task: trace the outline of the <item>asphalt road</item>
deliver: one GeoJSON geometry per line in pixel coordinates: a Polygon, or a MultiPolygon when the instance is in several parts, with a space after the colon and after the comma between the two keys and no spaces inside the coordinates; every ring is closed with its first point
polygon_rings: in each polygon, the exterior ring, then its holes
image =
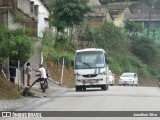
{"type": "MultiPolygon", "coordinates": [[[[49,118],[51,117],[33,118],[29,118],[30,120],[35,119],[42,120],[48,118],[46,119],[63,120],[70,120],[74,119],[79,120],[79,119],[94,120],[153,120],[157,120],[160,118],[160,88],[154,87],[148,87],[116,86],[112,86],[110,87],[109,87],[108,91],[102,91],[99,89],[87,89],[87,91],[77,92],[76,93],[74,89],[69,89],[63,94],[59,94],[52,96],[50,96],[50,99],[38,105],[31,105],[26,109],[22,108],[21,110],[34,111],[52,111],[50,112],[45,112],[43,115],[48,114],[54,117],[56,112],[52,112],[55,111],[64,111],[56,114],[62,113],[61,115],[66,116],[64,117],[55,117],[49,118]],[[113,114],[112,117],[107,117],[106,113],[107,114],[112,114],[112,113],[116,116],[114,118],[113,114]],[[132,117],[132,114],[140,115],[142,116],[136,117],[132,117]],[[68,114],[75,117],[66,117],[68,114]],[[127,111],[135,111],[130,113],[127,112],[127,111]],[[109,111],[113,111],[114,112],[109,113],[107,112],[109,111]],[[83,111],[81,112],[77,112],[77,113],[74,111],[83,111]],[[64,113],[65,110],[65,112],[69,111],[69,113],[64,113]],[[99,112],[94,112],[94,111],[98,111],[99,112]],[[122,111],[126,111],[126,112],[121,112],[122,111]],[[156,115],[159,116],[159,117],[156,117],[156,115]],[[147,116],[145,115],[149,115],[149,117],[147,116]],[[129,114],[128,116],[126,115],[129,114]]],[[[16,120],[23,119],[19,117],[17,118],[7,118],[7,120],[16,120]]],[[[22,118],[25,119],[29,119],[27,118],[22,118]]]]}

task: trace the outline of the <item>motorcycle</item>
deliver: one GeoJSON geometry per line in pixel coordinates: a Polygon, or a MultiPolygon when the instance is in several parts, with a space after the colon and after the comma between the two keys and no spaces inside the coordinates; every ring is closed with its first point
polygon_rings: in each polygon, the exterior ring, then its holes
{"type": "MultiPolygon", "coordinates": [[[[44,93],[45,93],[47,88],[48,88],[47,82],[47,78],[45,79],[46,78],[42,79],[40,77],[38,81],[40,82],[40,88],[43,92],[44,93]]],[[[41,75],[37,73],[36,77],[37,76],[39,76],[41,75]]]]}
{"type": "Polygon", "coordinates": [[[40,87],[43,92],[44,93],[45,93],[47,88],[46,79],[42,79],[44,80],[40,80],[40,87]]]}

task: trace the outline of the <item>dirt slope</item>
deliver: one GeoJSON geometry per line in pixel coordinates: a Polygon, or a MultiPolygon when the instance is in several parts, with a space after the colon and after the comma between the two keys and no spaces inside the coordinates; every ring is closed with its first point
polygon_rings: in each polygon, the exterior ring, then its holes
{"type": "Polygon", "coordinates": [[[5,79],[7,78],[3,77],[0,73],[0,98],[1,100],[6,99],[16,99],[21,97],[18,91],[18,88],[11,83],[7,80],[5,79]]]}
{"type": "MultiPolygon", "coordinates": [[[[45,63],[47,67],[47,70],[50,71],[51,77],[51,78],[59,83],[61,83],[61,79],[62,67],[61,65],[55,62],[51,61],[46,61],[45,63]]],[[[64,74],[62,84],[68,87],[72,87],[70,88],[74,87],[74,79],[73,72],[73,68],[65,66],[64,69],[64,74]]]]}

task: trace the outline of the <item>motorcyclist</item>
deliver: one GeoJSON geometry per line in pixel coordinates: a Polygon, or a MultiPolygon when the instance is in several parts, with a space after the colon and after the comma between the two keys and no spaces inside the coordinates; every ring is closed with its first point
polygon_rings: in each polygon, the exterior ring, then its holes
{"type": "Polygon", "coordinates": [[[47,87],[48,85],[47,78],[46,71],[42,64],[40,64],[39,68],[40,66],[39,70],[37,70],[33,68],[32,69],[37,72],[38,72],[40,73],[35,76],[41,76],[39,78],[35,80],[29,88],[29,89],[37,82],[43,81],[43,80],[47,83],[47,87]]]}

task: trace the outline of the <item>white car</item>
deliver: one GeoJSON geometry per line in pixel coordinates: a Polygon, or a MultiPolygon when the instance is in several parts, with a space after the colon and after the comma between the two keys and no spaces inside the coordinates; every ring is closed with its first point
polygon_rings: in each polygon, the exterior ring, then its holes
{"type": "Polygon", "coordinates": [[[114,85],[114,73],[113,75],[111,70],[109,70],[109,85],[115,86],[114,85]]]}
{"type": "Polygon", "coordinates": [[[119,83],[120,87],[122,85],[133,85],[131,86],[135,85],[138,86],[138,77],[136,73],[135,73],[128,72],[124,73],[120,76],[119,83]]]}

